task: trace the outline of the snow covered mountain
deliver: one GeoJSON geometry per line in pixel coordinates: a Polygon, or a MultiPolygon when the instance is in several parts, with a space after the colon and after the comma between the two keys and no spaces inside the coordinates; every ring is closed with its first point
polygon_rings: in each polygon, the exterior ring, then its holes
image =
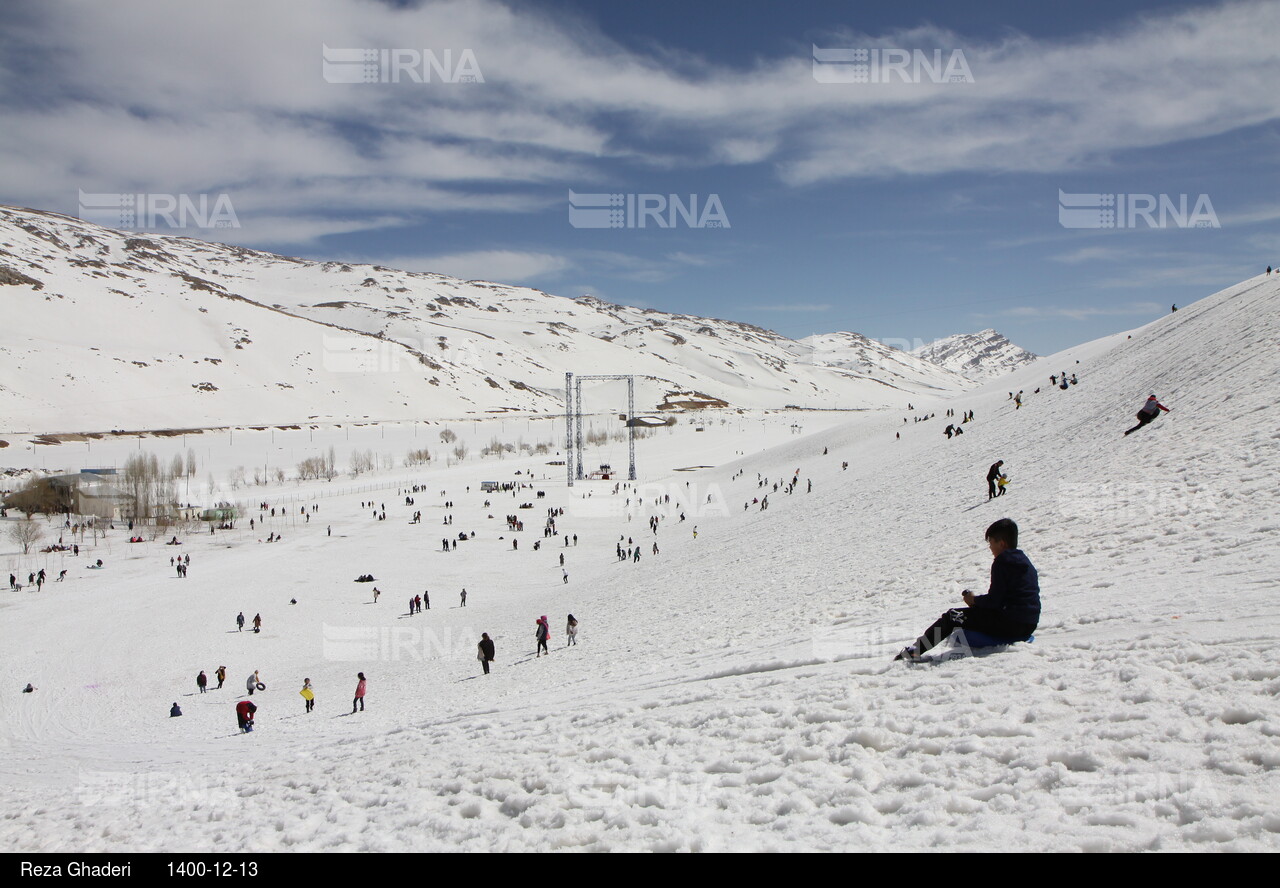
{"type": "MultiPolygon", "coordinates": [[[[561,410],[565,373],[635,374],[638,410],[705,405],[757,408],[863,408],[902,405],[915,396],[953,394],[972,386],[962,375],[869,346],[857,362],[817,362],[811,347],[754,325],[610,304],[592,298],[568,299],[533,289],[338,262],[314,262],[188,238],[115,231],[54,213],[0,206],[0,294],[6,319],[0,351],[7,372],[0,390],[0,428],[37,432],[167,428],[361,419],[390,420],[461,417],[506,412],[556,413],[561,410]]],[[[625,404],[620,385],[583,386],[586,408],[612,411],[625,404]]]]}
{"type": "MultiPolygon", "coordinates": [[[[839,332],[826,334],[815,334],[798,341],[807,352],[810,360],[817,366],[840,370],[855,374],[886,373],[903,387],[917,387],[928,384],[939,367],[937,363],[879,342],[854,332],[839,332]]],[[[955,373],[951,368],[942,368],[955,373]]]]}
{"type": "Polygon", "coordinates": [[[983,381],[1004,375],[1036,360],[1036,355],[1014,344],[994,329],[987,329],[977,333],[953,335],[912,350],[911,354],[976,381],[983,381]]]}

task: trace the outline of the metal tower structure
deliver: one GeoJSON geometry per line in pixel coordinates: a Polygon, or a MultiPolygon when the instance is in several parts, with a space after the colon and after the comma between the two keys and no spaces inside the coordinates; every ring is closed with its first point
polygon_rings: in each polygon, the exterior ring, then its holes
{"type": "Polygon", "coordinates": [[[629,460],[628,480],[636,481],[634,376],[625,374],[597,375],[576,375],[570,372],[566,376],[566,469],[568,486],[573,486],[574,481],[584,479],[584,445],[581,385],[583,380],[605,381],[610,380],[626,380],[628,388],[627,426],[628,434],[629,460]]]}

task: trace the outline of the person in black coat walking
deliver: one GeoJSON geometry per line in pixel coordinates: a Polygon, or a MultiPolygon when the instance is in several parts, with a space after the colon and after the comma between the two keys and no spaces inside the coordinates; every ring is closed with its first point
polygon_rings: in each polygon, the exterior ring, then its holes
{"type": "Polygon", "coordinates": [[[1003,464],[1003,460],[998,460],[991,465],[987,474],[986,478],[988,485],[988,500],[998,495],[996,484],[997,479],[1000,477],[1003,464]]]}
{"type": "Polygon", "coordinates": [[[490,669],[489,665],[495,658],[495,648],[494,643],[490,638],[487,633],[482,633],[482,638],[478,644],[478,658],[482,663],[484,674],[490,674],[490,669]]]}
{"type": "Polygon", "coordinates": [[[1037,627],[1041,608],[1037,571],[1023,552],[1018,547],[1018,527],[1011,519],[1002,518],[988,527],[985,536],[993,556],[990,587],[987,594],[978,596],[967,589],[961,594],[967,607],[949,609],[912,644],[898,654],[894,659],[914,659],[939,644],[957,630],[967,630],[984,634],[1002,643],[1024,641],[1032,635],[1037,627]]]}

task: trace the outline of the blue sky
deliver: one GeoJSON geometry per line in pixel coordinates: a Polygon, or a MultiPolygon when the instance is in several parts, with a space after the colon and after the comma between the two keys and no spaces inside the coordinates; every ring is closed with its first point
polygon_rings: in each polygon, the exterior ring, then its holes
{"type": "Polygon", "coordinates": [[[80,193],[229,195],[239,227],[203,230],[192,220],[178,232],[313,258],[361,261],[534,286],[555,293],[746,321],[792,336],[849,329],[902,345],[991,326],[1041,354],[1139,324],[1280,262],[1278,176],[1280,126],[1280,4],[1099,2],[706,3],[522,2],[385,3],[368,0],[83,3],[19,0],[0,27],[0,201],[77,215],[80,193]],[[729,227],[573,227],[568,192],[696,197],[700,207],[717,198],[729,227]],[[1174,213],[1107,228],[1066,228],[1060,221],[1059,193],[1206,197],[1218,227],[1192,227],[1174,213]],[[405,75],[398,82],[377,62],[372,83],[337,82],[323,64],[323,48],[430,51],[476,81],[405,75]],[[935,84],[925,69],[881,72],[862,83],[815,73],[814,48],[960,57],[966,77],[935,84]]]}

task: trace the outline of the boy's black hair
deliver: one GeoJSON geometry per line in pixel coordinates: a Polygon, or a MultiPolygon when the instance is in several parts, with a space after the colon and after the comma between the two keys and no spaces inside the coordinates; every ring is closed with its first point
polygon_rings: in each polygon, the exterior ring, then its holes
{"type": "Polygon", "coordinates": [[[1002,518],[991,524],[987,529],[985,535],[985,540],[1003,540],[1012,550],[1018,548],[1018,527],[1012,519],[1002,518]]]}

